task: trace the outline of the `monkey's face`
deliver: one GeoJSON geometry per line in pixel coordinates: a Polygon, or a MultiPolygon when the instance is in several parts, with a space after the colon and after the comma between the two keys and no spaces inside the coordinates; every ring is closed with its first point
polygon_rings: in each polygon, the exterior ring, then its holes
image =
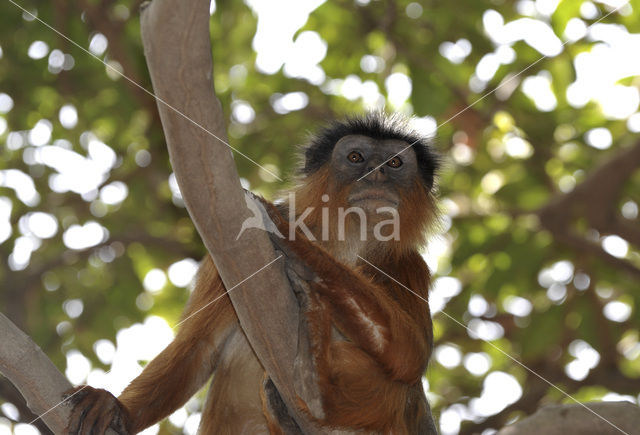
{"type": "Polygon", "coordinates": [[[407,148],[409,144],[403,141],[395,139],[376,139],[361,135],[349,135],[341,138],[336,144],[332,153],[331,162],[332,174],[339,191],[347,189],[347,201],[350,207],[361,207],[367,214],[375,213],[382,207],[399,208],[403,192],[412,188],[418,175],[418,166],[415,153],[412,148],[407,148]]]}

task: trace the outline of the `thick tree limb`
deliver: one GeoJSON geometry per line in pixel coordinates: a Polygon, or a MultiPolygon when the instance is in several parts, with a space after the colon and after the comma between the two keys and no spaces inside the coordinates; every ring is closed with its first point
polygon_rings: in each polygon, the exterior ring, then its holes
{"type": "MultiPolygon", "coordinates": [[[[6,317],[0,313],[0,334],[2,338],[2,346],[0,346],[0,371],[19,391],[26,401],[28,406],[32,412],[40,417],[52,432],[58,434],[65,433],[69,415],[70,408],[62,403],[63,393],[70,389],[72,385],[35,343],[6,317]]],[[[108,429],[106,435],[115,435],[115,431],[108,429]]]]}
{"type": "Polygon", "coordinates": [[[299,309],[284,273],[283,260],[277,258],[265,230],[249,229],[236,241],[243,222],[252,215],[247,206],[234,163],[232,152],[226,144],[225,119],[213,89],[208,0],[155,0],[143,9],[141,23],[143,44],[174,171],[188,210],[224,282],[243,328],[253,348],[272,380],[290,413],[306,434],[318,432],[298,410],[295,400],[294,362],[298,341],[299,309]]]}
{"type": "Polygon", "coordinates": [[[469,435],[482,433],[486,429],[498,428],[503,426],[513,412],[519,411],[528,414],[532,414],[535,412],[548,390],[548,385],[542,381],[532,377],[533,381],[518,400],[505,408],[501,411],[493,415],[478,423],[463,424],[463,425],[458,435],[469,435]]]}
{"type": "MultiPolygon", "coordinates": [[[[125,75],[132,80],[125,82],[128,87],[131,94],[137,101],[140,106],[146,108],[148,113],[153,117],[153,122],[152,128],[157,128],[159,123],[158,117],[153,99],[141,88],[134,84],[146,83],[146,80],[142,80],[139,70],[134,61],[127,50],[123,40],[126,21],[124,20],[120,21],[110,18],[110,10],[113,5],[110,1],[91,2],[87,0],[79,0],[78,5],[86,15],[86,18],[90,27],[104,34],[109,42],[108,52],[110,57],[119,62],[125,75]]],[[[130,7],[132,11],[138,10],[134,4],[130,7]]],[[[60,3],[65,4],[64,0],[60,3]]]]}
{"type": "Polygon", "coordinates": [[[602,233],[609,234],[618,234],[632,243],[640,244],[640,230],[617,214],[615,204],[619,198],[620,191],[636,170],[640,169],[640,141],[624,150],[591,172],[588,177],[571,192],[557,196],[537,212],[542,225],[551,232],[558,241],[573,249],[585,252],[601,259],[612,266],[623,270],[636,277],[640,277],[640,270],[630,262],[615,257],[609,254],[600,246],[578,235],[571,229],[570,225],[575,216],[585,217],[591,226],[602,233]]]}
{"type": "Polygon", "coordinates": [[[0,371],[20,392],[35,415],[40,415],[46,412],[41,418],[54,433],[63,433],[67,423],[69,408],[65,406],[57,406],[51,409],[61,401],[63,392],[73,387],[68,380],[64,377],[36,344],[4,315],[0,313],[0,333],[2,337],[2,346],[0,346],[0,371]]]}
{"type": "Polygon", "coordinates": [[[602,402],[585,404],[589,409],[577,404],[547,406],[539,410],[535,414],[499,431],[497,435],[536,435],[540,434],[553,435],[579,434],[584,435],[612,435],[635,434],[640,426],[640,408],[628,402],[602,402]]]}
{"type": "Polygon", "coordinates": [[[20,392],[8,379],[0,378],[0,400],[9,402],[16,406],[20,415],[20,422],[25,423],[34,422],[32,423],[42,435],[52,435],[53,433],[40,418],[36,420],[38,416],[29,408],[25,399],[20,392]]]}

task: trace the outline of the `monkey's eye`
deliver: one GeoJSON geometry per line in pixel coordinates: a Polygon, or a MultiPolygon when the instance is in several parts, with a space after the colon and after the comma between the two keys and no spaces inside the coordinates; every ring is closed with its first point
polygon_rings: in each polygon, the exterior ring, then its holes
{"type": "Polygon", "coordinates": [[[358,163],[363,161],[364,160],[362,156],[359,152],[353,151],[349,153],[349,154],[347,157],[348,160],[353,163],[358,163]]]}
{"type": "Polygon", "coordinates": [[[399,157],[395,156],[387,162],[387,165],[393,168],[397,168],[401,166],[402,166],[403,162],[402,161],[399,157]]]}

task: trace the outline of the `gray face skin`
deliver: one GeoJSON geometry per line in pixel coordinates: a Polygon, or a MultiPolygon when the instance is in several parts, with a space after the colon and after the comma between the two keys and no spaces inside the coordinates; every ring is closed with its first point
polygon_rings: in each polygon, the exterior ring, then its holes
{"type": "Polygon", "coordinates": [[[331,159],[331,166],[334,178],[340,186],[353,185],[348,197],[349,206],[361,207],[368,212],[374,212],[380,207],[392,207],[397,209],[400,201],[400,191],[411,188],[413,181],[418,174],[418,166],[415,152],[411,148],[404,150],[409,144],[403,141],[395,139],[375,139],[361,135],[348,135],[340,139],[334,148],[331,159]],[[361,180],[356,181],[374,169],[378,168],[361,180]],[[404,151],[395,157],[400,151],[404,151]]]}

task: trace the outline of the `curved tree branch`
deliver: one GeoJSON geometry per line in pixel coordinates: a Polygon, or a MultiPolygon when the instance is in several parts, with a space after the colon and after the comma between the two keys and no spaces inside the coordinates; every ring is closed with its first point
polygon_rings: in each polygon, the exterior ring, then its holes
{"type": "Polygon", "coordinates": [[[27,404],[34,414],[41,415],[44,422],[54,433],[63,433],[67,422],[69,409],[65,406],[54,406],[61,401],[63,392],[73,387],[68,380],[64,377],[36,344],[4,315],[0,313],[0,332],[3,341],[0,347],[0,372],[12,382],[26,400],[27,404]]]}
{"type": "MultiPolygon", "coordinates": [[[[298,342],[299,308],[283,270],[283,260],[277,257],[266,232],[259,229],[249,229],[236,241],[243,222],[252,215],[247,206],[231,152],[226,142],[225,119],[219,102],[214,94],[209,26],[209,0],[155,0],[143,9],[141,19],[142,40],[173,168],[187,208],[199,233],[211,255],[229,294],[243,329],[256,354],[276,387],[290,414],[305,433],[317,433],[317,429],[300,411],[297,405],[298,393],[294,386],[299,384],[294,378],[294,364],[298,342]]],[[[302,395],[308,404],[314,400],[302,395]]]]}
{"type": "MultiPolygon", "coordinates": [[[[0,346],[0,371],[18,390],[25,400],[30,410],[40,418],[53,433],[65,433],[70,409],[62,401],[64,392],[70,389],[72,385],[43,352],[35,342],[11,322],[7,317],[0,313],[0,334],[2,338],[2,346],[0,346]]],[[[113,430],[108,429],[105,435],[116,435],[113,430]]]]}
{"type": "Polygon", "coordinates": [[[38,416],[29,408],[25,398],[24,398],[20,392],[10,380],[6,379],[0,379],[0,399],[13,404],[17,408],[20,415],[20,423],[27,423],[31,422],[38,430],[43,435],[52,435],[53,433],[45,423],[41,419],[37,419],[38,416]]]}
{"type": "Polygon", "coordinates": [[[575,216],[584,216],[591,226],[602,233],[618,234],[632,243],[640,243],[640,231],[628,222],[624,220],[616,214],[614,205],[623,186],[640,167],[640,141],[625,149],[590,173],[588,177],[571,192],[559,195],[552,200],[537,213],[543,226],[553,233],[554,237],[560,242],[575,250],[582,251],[599,258],[612,266],[623,270],[636,277],[640,277],[640,269],[630,262],[615,257],[609,254],[597,244],[580,236],[570,229],[571,223],[575,216]]]}
{"type": "Polygon", "coordinates": [[[640,423],[640,407],[628,402],[600,402],[581,405],[576,404],[547,406],[538,410],[535,414],[520,421],[513,425],[507,426],[499,431],[497,435],[535,435],[539,434],[554,435],[574,434],[591,435],[615,435],[636,433],[640,423]]]}

